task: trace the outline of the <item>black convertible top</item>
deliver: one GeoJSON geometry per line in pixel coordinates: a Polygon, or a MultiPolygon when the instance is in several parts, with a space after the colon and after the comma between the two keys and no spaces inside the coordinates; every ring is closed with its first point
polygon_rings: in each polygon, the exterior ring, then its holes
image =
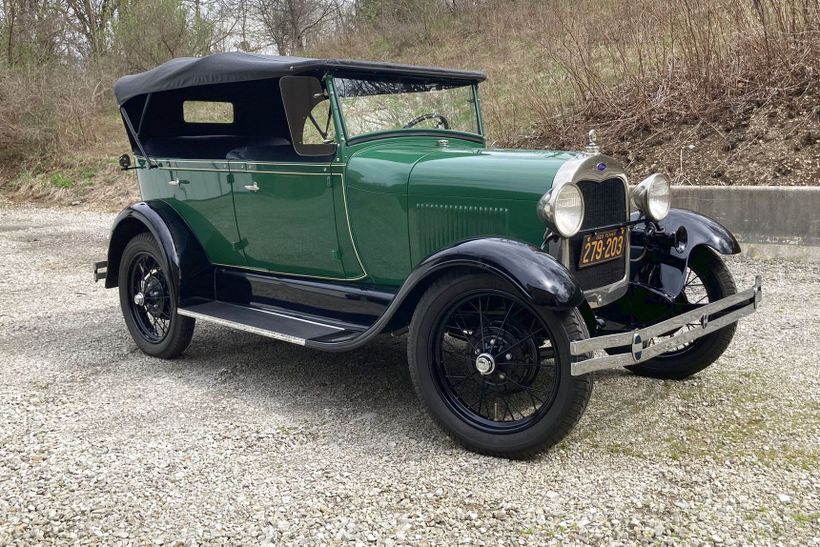
{"type": "Polygon", "coordinates": [[[120,106],[133,97],[150,93],[197,86],[259,80],[297,74],[320,74],[330,71],[343,76],[360,77],[383,75],[417,80],[426,79],[452,84],[465,84],[484,81],[486,76],[479,72],[449,70],[440,68],[376,62],[329,59],[316,59],[286,56],[276,56],[239,52],[213,54],[199,58],[176,58],[143,73],[121,77],[115,84],[115,96],[120,106]]]}

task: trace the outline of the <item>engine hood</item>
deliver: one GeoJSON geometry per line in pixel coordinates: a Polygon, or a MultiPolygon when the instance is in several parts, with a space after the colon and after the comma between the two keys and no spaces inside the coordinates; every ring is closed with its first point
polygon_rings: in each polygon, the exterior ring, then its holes
{"type": "Polygon", "coordinates": [[[445,147],[425,155],[417,161],[410,174],[408,194],[462,197],[472,196],[492,199],[537,201],[551,186],[555,175],[564,164],[579,157],[578,153],[555,151],[453,148],[445,147]]]}

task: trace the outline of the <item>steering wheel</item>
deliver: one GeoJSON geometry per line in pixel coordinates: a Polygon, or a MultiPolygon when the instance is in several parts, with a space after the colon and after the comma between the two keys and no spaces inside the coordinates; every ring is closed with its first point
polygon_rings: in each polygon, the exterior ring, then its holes
{"type": "Polygon", "coordinates": [[[403,128],[411,128],[426,120],[431,119],[437,120],[437,128],[444,129],[448,129],[450,128],[448,120],[442,115],[434,112],[430,112],[417,117],[406,124],[403,128]]]}

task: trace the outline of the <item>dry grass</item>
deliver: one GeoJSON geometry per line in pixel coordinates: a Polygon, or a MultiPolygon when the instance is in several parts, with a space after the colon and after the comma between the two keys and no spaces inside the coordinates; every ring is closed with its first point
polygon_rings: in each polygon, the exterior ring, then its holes
{"type": "Polygon", "coordinates": [[[85,203],[116,207],[134,200],[137,195],[133,177],[125,176],[116,168],[116,157],[129,149],[111,94],[112,78],[57,66],[0,71],[0,188],[7,197],[13,200],[33,200],[68,204],[85,203]]]}

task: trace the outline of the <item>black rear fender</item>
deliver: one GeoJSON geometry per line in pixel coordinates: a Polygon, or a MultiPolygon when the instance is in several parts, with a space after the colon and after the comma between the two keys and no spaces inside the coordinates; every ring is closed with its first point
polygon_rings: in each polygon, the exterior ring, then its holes
{"type": "Polygon", "coordinates": [[[213,298],[213,270],[202,247],[186,224],[170,206],[161,200],[134,203],[121,212],[114,221],[108,251],[108,266],[105,281],[106,288],[117,287],[120,263],[124,248],[131,239],[139,233],[150,232],[162,250],[162,260],[170,278],[177,285],[180,303],[193,298],[213,298]]]}

